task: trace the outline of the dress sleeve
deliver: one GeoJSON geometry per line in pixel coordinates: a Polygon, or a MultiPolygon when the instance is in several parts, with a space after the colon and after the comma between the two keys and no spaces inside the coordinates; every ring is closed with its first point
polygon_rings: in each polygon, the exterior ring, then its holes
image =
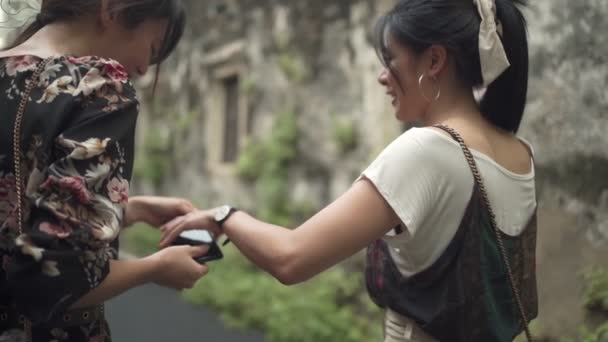
{"type": "Polygon", "coordinates": [[[411,129],[400,136],[388,146],[381,153],[362,174],[361,178],[366,178],[371,182],[397,215],[405,226],[404,233],[411,238],[417,233],[421,225],[440,203],[440,194],[446,183],[446,172],[445,167],[438,156],[429,153],[429,149],[425,149],[423,139],[419,139],[419,131],[411,129]]]}
{"type": "MultiPolygon", "coordinates": [[[[26,194],[30,210],[21,235],[15,239],[16,250],[13,262],[7,273],[7,281],[18,310],[35,322],[45,321],[63,312],[85,294],[99,285],[109,273],[109,262],[117,253],[109,244],[117,238],[122,224],[134,159],[134,137],[138,106],[135,91],[126,78],[115,73],[115,65],[107,61],[90,61],[84,66],[70,66],[82,74],[64,96],[72,96],[74,102],[66,124],[54,141],[51,148],[52,161],[41,169],[34,169],[27,183],[26,194]]],[[[45,99],[49,92],[45,92],[40,100],[50,102],[55,99],[45,99]]]]}

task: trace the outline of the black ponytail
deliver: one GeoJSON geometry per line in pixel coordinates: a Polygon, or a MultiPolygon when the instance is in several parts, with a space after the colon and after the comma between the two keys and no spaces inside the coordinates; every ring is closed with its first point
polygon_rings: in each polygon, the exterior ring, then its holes
{"type": "Polygon", "coordinates": [[[515,4],[524,5],[524,0],[496,0],[497,16],[502,25],[502,41],[509,61],[511,65],[501,76],[488,86],[485,94],[480,103],[481,111],[488,120],[497,126],[507,131],[516,133],[520,125],[526,104],[528,83],[528,72],[529,62],[526,23],[525,18],[515,4]]]}

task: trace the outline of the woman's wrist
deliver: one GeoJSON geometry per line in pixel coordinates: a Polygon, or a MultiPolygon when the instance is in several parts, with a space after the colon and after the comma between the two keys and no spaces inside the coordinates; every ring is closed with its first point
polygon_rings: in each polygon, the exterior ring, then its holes
{"type": "Polygon", "coordinates": [[[141,285],[152,282],[156,282],[157,275],[159,271],[163,269],[164,265],[163,264],[163,258],[157,252],[146,257],[137,260],[140,262],[142,273],[141,281],[141,285]]]}
{"type": "Polygon", "coordinates": [[[240,210],[237,210],[231,215],[226,220],[220,228],[220,233],[227,237],[222,245],[225,245],[231,242],[231,238],[230,236],[234,234],[238,229],[242,221],[247,215],[246,213],[240,210]]]}
{"type": "Polygon", "coordinates": [[[238,225],[238,223],[242,218],[245,214],[242,210],[237,210],[228,217],[225,222],[221,225],[220,230],[224,235],[228,236],[229,232],[232,232],[238,225]]]}
{"type": "Polygon", "coordinates": [[[139,197],[135,196],[136,197],[130,197],[127,203],[125,212],[124,227],[128,227],[136,223],[141,221],[141,212],[140,208],[141,204],[139,197]]]}

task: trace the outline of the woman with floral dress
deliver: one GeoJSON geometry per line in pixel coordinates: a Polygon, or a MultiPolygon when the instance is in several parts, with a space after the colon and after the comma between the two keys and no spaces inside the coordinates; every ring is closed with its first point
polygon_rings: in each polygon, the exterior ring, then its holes
{"type": "Polygon", "coordinates": [[[0,53],[0,241],[0,341],[111,341],[109,330],[104,318],[103,302],[131,288],[150,282],[177,289],[189,288],[208,271],[191,258],[205,253],[204,248],[174,247],[137,260],[117,260],[118,236],[123,228],[139,220],[157,226],[194,209],[188,201],[154,197],[129,197],[129,183],[133,170],[135,126],[138,112],[138,102],[130,77],[144,74],[149,65],[158,64],[170,54],[181,37],[184,27],[184,10],[179,0],[45,0],[35,22],[25,30],[12,46],[0,53]],[[19,128],[17,117],[22,99],[26,104],[19,128]],[[18,138],[18,146],[14,146],[15,132],[18,138]],[[18,206],[20,200],[22,209],[20,216],[18,206]]]}

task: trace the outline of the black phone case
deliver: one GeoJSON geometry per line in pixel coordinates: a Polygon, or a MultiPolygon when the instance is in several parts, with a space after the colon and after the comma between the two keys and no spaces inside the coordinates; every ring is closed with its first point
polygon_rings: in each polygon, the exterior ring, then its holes
{"type": "Polygon", "coordinates": [[[223,254],[221,250],[215,241],[208,243],[200,241],[194,240],[189,239],[178,236],[171,245],[175,246],[184,245],[196,246],[201,245],[205,245],[209,246],[209,250],[208,250],[207,254],[197,258],[193,258],[199,263],[205,263],[211,261],[218,260],[223,258],[223,254]]]}

